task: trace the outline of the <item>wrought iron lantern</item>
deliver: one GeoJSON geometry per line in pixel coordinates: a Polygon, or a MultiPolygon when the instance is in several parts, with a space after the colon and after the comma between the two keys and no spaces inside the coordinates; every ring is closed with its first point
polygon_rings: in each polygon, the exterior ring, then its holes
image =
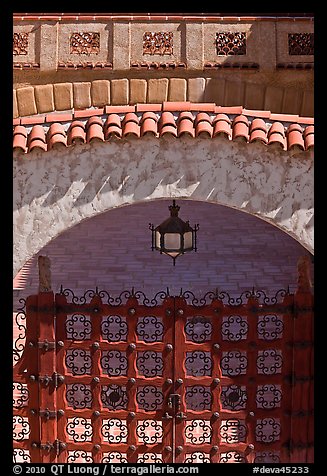
{"type": "Polygon", "coordinates": [[[152,250],[156,250],[169,256],[173,259],[173,264],[175,267],[175,261],[178,256],[190,251],[197,251],[197,245],[196,241],[199,225],[197,224],[192,228],[189,223],[189,221],[184,222],[178,215],[180,208],[173,199],[173,204],[169,206],[171,216],[156,227],[150,223],[149,227],[152,232],[152,250]]]}

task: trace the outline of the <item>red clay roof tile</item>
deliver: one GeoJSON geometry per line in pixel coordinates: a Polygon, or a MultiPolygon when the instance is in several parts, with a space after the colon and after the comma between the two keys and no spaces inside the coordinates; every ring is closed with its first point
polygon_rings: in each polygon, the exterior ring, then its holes
{"type": "Polygon", "coordinates": [[[78,142],[86,143],[86,138],[85,127],[83,123],[83,122],[75,120],[71,124],[68,130],[67,139],[67,145],[71,145],[78,142]]]}
{"type": "Polygon", "coordinates": [[[180,137],[184,134],[194,137],[212,137],[223,136],[230,140],[242,140],[248,142],[260,141],[269,146],[276,143],[285,150],[297,147],[303,150],[307,150],[313,147],[314,141],[313,118],[304,118],[294,115],[271,114],[270,111],[258,111],[245,109],[240,106],[226,107],[217,106],[212,103],[166,102],[162,104],[137,104],[133,106],[108,106],[104,108],[90,109],[73,113],[56,113],[32,117],[15,119],[13,148],[28,152],[38,147],[45,151],[57,145],[63,146],[75,144],[77,142],[90,142],[94,140],[110,140],[114,137],[118,139],[132,135],[138,137],[150,134],[159,137],[169,134],[180,137]],[[63,123],[71,122],[66,134],[63,123]],[[46,135],[44,124],[51,125],[46,135]],[[28,125],[33,126],[28,134],[28,125]],[[87,121],[77,120],[76,116],[87,121]]]}

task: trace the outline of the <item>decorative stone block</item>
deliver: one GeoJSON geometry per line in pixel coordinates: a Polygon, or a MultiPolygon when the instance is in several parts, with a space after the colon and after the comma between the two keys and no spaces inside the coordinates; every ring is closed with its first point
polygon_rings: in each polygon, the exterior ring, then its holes
{"type": "Polygon", "coordinates": [[[172,78],[169,80],[168,101],[186,101],[187,82],[186,79],[180,78],[172,78]]]}
{"type": "Polygon", "coordinates": [[[282,104],[284,91],[283,88],[274,86],[267,86],[265,96],[264,110],[268,110],[274,113],[282,111],[281,110],[282,104]]]}
{"type": "Polygon", "coordinates": [[[205,101],[208,102],[214,102],[218,105],[220,105],[224,104],[225,90],[225,80],[223,79],[211,78],[207,78],[206,82],[205,97],[205,101]]]}
{"type": "Polygon", "coordinates": [[[202,102],[204,101],[204,97],[205,87],[206,82],[205,78],[189,78],[188,81],[188,97],[187,99],[191,102],[202,102]]]}
{"type": "Polygon", "coordinates": [[[159,103],[167,101],[168,91],[168,80],[167,78],[163,78],[157,79],[152,78],[148,80],[148,100],[146,100],[150,103],[159,103]]]}
{"type": "Polygon", "coordinates": [[[14,119],[18,117],[19,116],[18,111],[17,98],[16,91],[14,88],[13,93],[13,117],[14,119]]]}
{"type": "Polygon", "coordinates": [[[27,55],[28,53],[28,37],[29,33],[25,32],[27,33],[14,33],[13,36],[13,54],[14,56],[19,55],[27,55]]]}
{"type": "Polygon", "coordinates": [[[92,83],[91,88],[92,104],[93,106],[102,107],[110,104],[110,81],[108,80],[94,80],[92,83]]]}
{"type": "Polygon", "coordinates": [[[217,32],[216,35],[216,47],[218,56],[241,55],[246,55],[246,32],[217,32]]]}
{"type": "Polygon", "coordinates": [[[55,110],[59,111],[64,110],[68,110],[72,109],[73,105],[73,87],[72,83],[57,83],[59,84],[54,84],[54,92],[55,110]]]}
{"type": "Polygon", "coordinates": [[[244,107],[250,109],[255,109],[259,110],[260,109],[264,109],[265,86],[259,84],[253,83],[246,83],[245,88],[245,94],[244,107]]]}
{"type": "Polygon", "coordinates": [[[129,99],[130,104],[143,103],[147,102],[146,101],[147,85],[147,81],[144,79],[132,79],[129,81],[130,91],[130,101],[129,99]]]}
{"type": "Polygon", "coordinates": [[[288,39],[289,55],[314,55],[314,33],[288,33],[288,39]]]}
{"type": "Polygon", "coordinates": [[[20,88],[16,90],[18,106],[19,116],[27,116],[37,114],[36,101],[35,103],[34,88],[31,86],[26,87],[20,88]]]}
{"type": "Polygon", "coordinates": [[[48,84],[46,85],[38,85],[34,87],[35,96],[38,113],[42,113],[47,112],[54,111],[54,103],[53,86],[52,84],[48,84]]]}
{"type": "Polygon", "coordinates": [[[128,104],[129,100],[128,95],[129,92],[129,88],[128,79],[124,78],[122,79],[112,80],[111,83],[111,104],[114,105],[121,105],[128,104]]]}
{"type": "Polygon", "coordinates": [[[300,115],[306,117],[313,117],[314,115],[314,92],[310,90],[305,90],[303,96],[302,106],[301,108],[300,115]]]}
{"type": "Polygon", "coordinates": [[[82,109],[86,108],[91,107],[91,82],[75,82],[77,83],[73,83],[73,100],[74,108],[78,109],[82,109]]]}
{"type": "Polygon", "coordinates": [[[240,80],[238,81],[226,81],[225,88],[225,105],[228,106],[239,106],[244,104],[244,82],[240,80]]]}
{"type": "Polygon", "coordinates": [[[146,31],[143,36],[143,55],[173,55],[173,32],[152,32],[146,31]]]}
{"type": "Polygon", "coordinates": [[[94,54],[98,54],[100,50],[100,32],[74,32],[70,37],[70,54],[84,54],[88,55],[93,53],[94,54]]]}

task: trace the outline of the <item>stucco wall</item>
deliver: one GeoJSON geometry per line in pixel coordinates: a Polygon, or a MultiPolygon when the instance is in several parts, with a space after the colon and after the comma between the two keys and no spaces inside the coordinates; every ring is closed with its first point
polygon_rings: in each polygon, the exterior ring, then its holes
{"type": "Polygon", "coordinates": [[[24,263],[60,233],[87,218],[121,205],[159,198],[180,197],[226,205],[254,214],[276,225],[294,237],[309,251],[313,252],[313,157],[307,151],[295,155],[256,143],[249,144],[217,138],[209,139],[184,137],[177,139],[171,137],[155,138],[145,137],[141,140],[131,138],[114,141],[88,144],[53,150],[45,153],[36,151],[14,161],[14,276],[24,263]]]}

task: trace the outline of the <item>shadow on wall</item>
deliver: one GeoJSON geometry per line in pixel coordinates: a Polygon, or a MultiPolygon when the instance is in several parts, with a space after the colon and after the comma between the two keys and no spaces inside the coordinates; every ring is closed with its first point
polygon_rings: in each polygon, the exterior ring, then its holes
{"type": "Polygon", "coordinates": [[[179,294],[180,289],[192,291],[198,296],[216,288],[236,296],[245,290],[254,288],[264,290],[269,296],[273,295],[280,289],[289,287],[292,293],[297,287],[297,259],[308,253],[298,242],[272,225],[246,213],[216,204],[186,200],[176,200],[180,208],[179,216],[184,220],[189,220],[191,225],[199,222],[200,228],[198,235],[198,251],[185,254],[177,258],[175,268],[171,258],[151,250],[151,233],[149,229],[149,223],[159,224],[170,215],[168,208],[172,201],[164,199],[116,208],[85,220],[55,238],[27,263],[14,280],[16,306],[20,297],[25,297],[38,291],[37,255],[45,255],[51,258],[52,289],[57,293],[61,286],[72,289],[78,295],[83,295],[87,289],[104,289],[114,296],[118,295],[124,290],[141,290],[150,297],[159,291],[169,287],[171,296],[179,294]]]}

